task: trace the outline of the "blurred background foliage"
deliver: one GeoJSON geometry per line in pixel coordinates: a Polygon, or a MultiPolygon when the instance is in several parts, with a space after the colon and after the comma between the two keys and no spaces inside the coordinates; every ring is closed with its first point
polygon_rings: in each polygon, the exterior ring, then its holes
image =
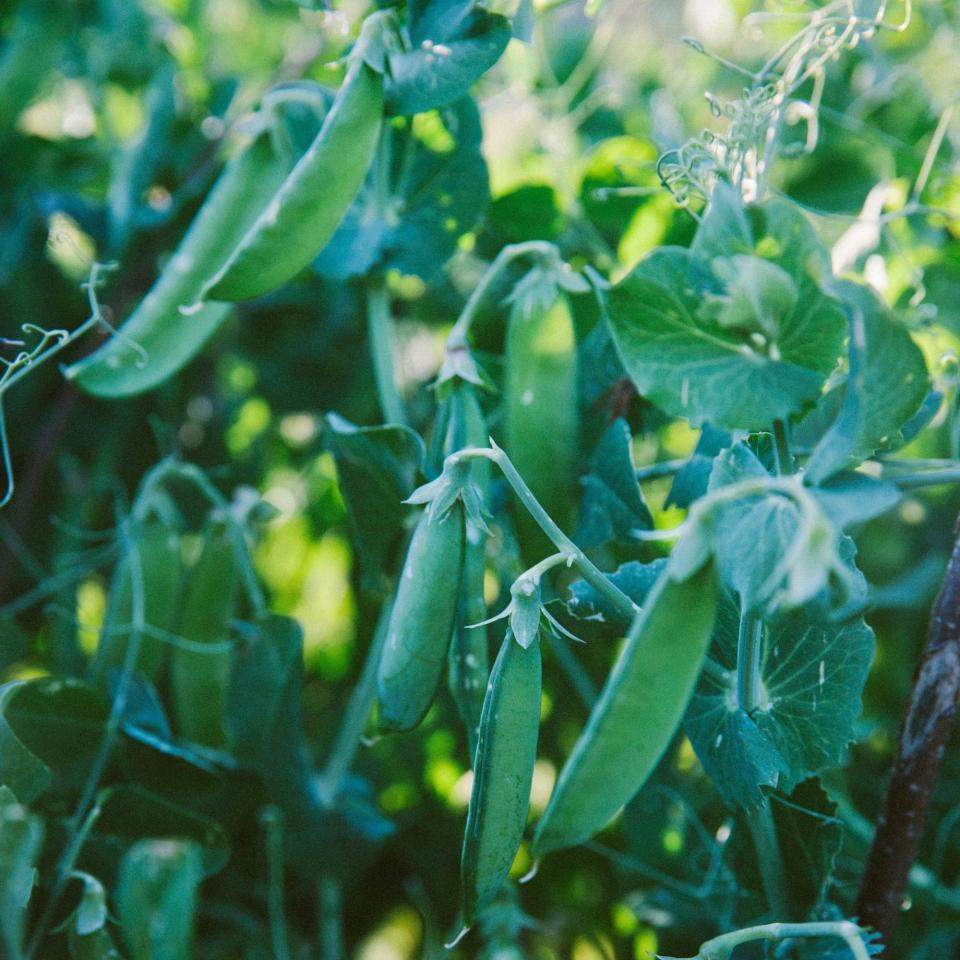
{"type": "MultiPolygon", "coordinates": [[[[379,422],[360,289],[344,268],[319,260],[315,269],[271,296],[241,306],[204,354],[173,380],[142,397],[112,403],[83,396],[50,363],[3,398],[17,493],[0,518],[0,680],[74,672],[95,646],[110,580],[109,529],[148,468],[171,453],[205,469],[224,492],[252,487],[274,510],[259,529],[254,559],[272,610],[293,615],[304,630],[303,725],[312,762],[322,765],[371,640],[383,589],[362,579],[324,415],[333,410],[358,425],[379,422]],[[80,530],[108,531],[104,544],[91,546],[80,530]]],[[[229,131],[278,80],[332,81],[367,4],[249,0],[20,0],[0,12],[4,45],[34,30],[35,83],[15,109],[0,101],[0,335],[16,340],[22,323],[71,329],[88,315],[83,282],[94,259],[120,264],[99,296],[111,319],[122,320],[151,283],[231,150],[229,131]]],[[[441,360],[443,338],[485,265],[506,242],[551,239],[575,267],[590,263],[615,279],[658,244],[687,244],[696,224],[658,183],[656,159],[700,130],[718,127],[706,91],[723,101],[739,96],[744,79],[681,41],[690,34],[719,55],[753,70],[796,29],[792,18],[818,4],[740,0],[611,0],[592,18],[579,2],[539,2],[532,44],[515,40],[477,89],[484,165],[472,143],[449,187],[465,204],[452,255],[398,263],[387,276],[397,322],[400,380],[414,428],[428,436],[436,404],[429,386],[441,360]]],[[[945,398],[935,421],[904,456],[956,458],[960,310],[960,118],[947,115],[944,140],[930,171],[921,171],[931,140],[960,90],[960,6],[930,0],[916,4],[908,31],[879,34],[828,69],[815,152],[780,162],[772,186],[803,205],[829,245],[840,240],[862,209],[902,212],[922,175],[925,203],[955,216],[892,217],[874,236],[850,239],[846,266],[862,272],[908,320],[945,398]]],[[[682,736],[652,782],[599,842],[554,856],[535,881],[506,894],[483,934],[457,948],[460,956],[596,959],[686,952],[739,917],[746,892],[716,860],[730,834],[729,819],[682,736]]],[[[362,751],[354,772],[358,791],[375,801],[377,824],[337,841],[337,825],[319,843],[328,860],[322,867],[290,858],[286,896],[294,956],[333,956],[340,914],[346,954],[364,960],[439,958],[457,911],[458,857],[470,782],[465,736],[445,693],[415,733],[382,738],[362,751]]],[[[931,601],[948,552],[959,497],[949,485],[909,496],[897,511],[858,531],[859,558],[874,588],[878,656],[868,687],[860,745],[830,782],[848,826],[834,897],[849,901],[864,851],[855,826],[877,809],[931,601]]],[[[208,795],[207,806],[230,808],[231,862],[202,887],[198,958],[269,957],[268,886],[261,830],[247,815],[257,797],[208,795]]],[[[622,392],[622,372],[596,334],[593,300],[574,298],[583,375],[584,461],[613,411],[628,413],[639,467],[689,456],[699,435],[622,392]]],[[[946,956],[960,944],[960,837],[956,831],[960,751],[948,754],[921,860],[937,874],[905,915],[903,941],[913,958],[946,956]]],[[[542,730],[530,815],[539,815],[587,711],[557,661],[545,665],[542,730]]],[[[476,322],[476,342],[496,380],[506,313],[494,305],[476,322]]],[[[486,576],[491,607],[508,586],[518,558],[507,531],[497,528],[499,551],[486,576]]],[[[590,643],[577,653],[591,683],[599,685],[610,663],[610,649],[590,643]]],[[[657,524],[675,524],[682,512],[664,505],[670,479],[644,485],[657,524]]],[[[419,139],[444,152],[442,117],[432,113],[415,122],[419,139]]],[[[490,396],[486,413],[498,433],[497,398],[490,396]]],[[[532,866],[523,849],[513,875],[532,866]]],[[[491,5],[512,16],[516,3],[491,5]]],[[[606,561],[627,559],[608,546],[606,561]]]]}

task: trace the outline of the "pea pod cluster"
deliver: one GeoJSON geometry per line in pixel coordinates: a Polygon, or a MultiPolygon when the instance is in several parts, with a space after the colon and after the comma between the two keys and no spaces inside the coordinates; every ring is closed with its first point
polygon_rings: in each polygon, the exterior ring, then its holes
{"type": "Polygon", "coordinates": [[[93,353],[64,371],[87,392],[104,397],[126,397],[150,390],[177,372],[204,347],[229,316],[231,307],[224,303],[198,303],[203,285],[221,268],[253,223],[270,202],[292,166],[286,153],[276,150],[269,132],[265,130],[229,161],[159,278],[118,332],[93,353]]]}
{"type": "Polygon", "coordinates": [[[400,731],[412,729],[420,723],[432,703],[442,675],[455,625],[464,559],[465,509],[458,499],[447,510],[439,511],[430,507],[421,514],[404,562],[389,623],[385,646],[378,670],[379,722],[382,729],[400,731]]]}
{"type": "Polygon", "coordinates": [[[583,731],[561,773],[556,787],[534,836],[533,849],[537,857],[554,850],[582,843],[603,828],[647,780],[669,743],[680,722],[704,660],[713,629],[717,598],[714,571],[709,563],[685,579],[676,581],[668,568],[660,576],[631,627],[624,646],[583,731]]]}
{"type": "MultiPolygon", "coordinates": [[[[573,318],[568,295],[552,278],[535,269],[516,288],[508,324],[505,351],[504,419],[506,452],[537,498],[562,528],[569,522],[575,489],[579,436],[577,353],[573,318]]],[[[536,526],[524,512],[518,519],[524,542],[535,544],[540,553],[549,547],[536,526]]]]}
{"type": "Polygon", "coordinates": [[[228,638],[230,621],[235,613],[240,572],[230,529],[223,523],[214,523],[206,530],[202,552],[190,570],[183,600],[178,631],[180,638],[195,646],[177,646],[172,655],[172,687],[175,717],[179,731],[187,739],[213,747],[222,747],[226,741],[223,721],[226,691],[230,666],[230,649],[223,647],[228,638]]]}
{"type": "Polygon", "coordinates": [[[167,659],[168,645],[161,635],[175,631],[182,585],[181,536],[177,530],[160,519],[151,517],[135,522],[129,536],[129,548],[117,565],[110,590],[106,615],[99,643],[91,668],[92,680],[102,687],[106,687],[112,671],[123,668],[129,645],[134,638],[135,591],[143,590],[143,623],[148,632],[141,632],[135,669],[151,680],[158,678],[167,659]]]}
{"type": "Polygon", "coordinates": [[[344,81],[316,138],[226,262],[204,288],[204,298],[233,301],[255,297],[281,286],[308,265],[329,241],[359,190],[372,163],[383,120],[384,99],[383,74],[368,63],[365,52],[376,43],[386,20],[377,14],[366,18],[344,81]]]}
{"type": "Polygon", "coordinates": [[[468,811],[461,861],[464,924],[470,926],[476,913],[491,901],[507,877],[520,845],[527,817],[539,729],[542,669],[539,642],[523,649],[508,628],[502,647],[492,670],[484,701],[474,768],[474,779],[468,811]]]}

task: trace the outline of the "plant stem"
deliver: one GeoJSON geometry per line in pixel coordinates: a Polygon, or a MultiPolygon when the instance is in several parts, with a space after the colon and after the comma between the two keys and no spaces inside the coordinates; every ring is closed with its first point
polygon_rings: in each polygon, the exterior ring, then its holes
{"type": "Polygon", "coordinates": [[[761,704],[762,686],[760,670],[763,641],[763,624],[761,618],[754,613],[746,612],[741,617],[739,626],[737,660],[737,672],[736,683],[738,704],[749,715],[761,704]]]}
{"type": "Polygon", "coordinates": [[[656,463],[635,469],[635,476],[638,482],[643,482],[673,476],[679,472],[688,462],[686,459],[675,459],[656,463]]]}
{"type": "Polygon", "coordinates": [[[926,644],[915,672],[914,688],[901,727],[897,752],[877,828],[867,860],[856,905],[856,912],[863,922],[877,929],[887,944],[896,928],[909,876],[922,834],[933,789],[953,722],[960,685],[960,526],[958,520],[953,551],[931,615],[926,644]]]}
{"type": "Polygon", "coordinates": [[[918,489],[926,487],[960,482],[960,467],[949,468],[897,475],[893,472],[886,477],[902,489],[918,489]]]}
{"type": "Polygon", "coordinates": [[[491,448],[468,448],[451,455],[447,460],[448,466],[464,460],[479,458],[488,459],[497,465],[513,489],[516,496],[560,552],[570,557],[570,565],[576,568],[584,579],[610,601],[626,621],[632,621],[639,610],[633,601],[612,582],[560,528],[536,498],[505,452],[491,440],[491,448]]]}
{"type": "Polygon", "coordinates": [[[847,921],[833,922],[781,923],[774,923],[750,927],[724,934],[702,944],[696,957],[690,960],[727,960],[736,948],[746,943],[758,941],[780,941],[792,939],[827,938],[838,938],[845,942],[854,960],[869,960],[869,954],[863,941],[864,930],[854,923],[847,921]]]}
{"type": "Polygon", "coordinates": [[[321,795],[324,803],[331,807],[335,804],[340,787],[354,760],[361,744],[367,720],[377,695],[377,671],[388,632],[391,604],[387,602],[381,611],[361,674],[352,693],[334,742],[319,780],[321,795]]]}
{"type": "Polygon", "coordinates": [[[318,917],[320,956],[324,960],[344,960],[346,955],[343,941],[342,924],[342,893],[341,884],[330,876],[324,875],[319,880],[317,886],[317,913],[318,917]]]}
{"type": "Polygon", "coordinates": [[[773,435],[777,474],[781,476],[790,476],[794,471],[787,424],[782,420],[775,420],[773,424],[773,435]]]}
{"type": "Polygon", "coordinates": [[[464,349],[468,344],[468,335],[470,327],[483,301],[497,279],[514,260],[524,256],[532,256],[547,260],[560,262],[559,252],[553,244],[545,241],[527,241],[504,247],[490,265],[472,292],[447,338],[447,350],[464,349]]]}
{"type": "Polygon", "coordinates": [[[270,805],[262,810],[260,820],[264,827],[268,878],[268,910],[271,944],[274,960],[290,960],[290,951],[287,933],[284,905],[284,875],[283,820],[282,813],[276,805],[270,805]]]}
{"type": "Polygon", "coordinates": [[[385,281],[382,277],[370,278],[366,288],[368,331],[378,397],[384,422],[388,424],[406,425],[407,421],[404,405],[395,381],[392,318],[390,310],[389,297],[385,281]]]}
{"type": "MultiPolygon", "coordinates": [[[[768,802],[763,807],[749,816],[747,822],[756,851],[763,887],[771,912],[778,916],[788,916],[787,884],[772,811],[768,802]]],[[[760,671],[763,642],[763,624],[761,618],[751,610],[741,613],[738,642],[736,688],[739,706],[749,715],[761,705],[763,689],[760,671]]]]}

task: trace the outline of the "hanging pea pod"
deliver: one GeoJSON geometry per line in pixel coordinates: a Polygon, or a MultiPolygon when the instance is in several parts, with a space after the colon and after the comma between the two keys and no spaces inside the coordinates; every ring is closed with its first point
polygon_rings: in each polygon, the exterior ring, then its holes
{"type": "Polygon", "coordinates": [[[180,637],[192,643],[205,645],[209,650],[175,647],[172,660],[172,678],[174,709],[179,732],[188,739],[213,747],[222,747],[226,741],[223,721],[226,689],[231,661],[230,649],[223,649],[229,635],[229,625],[235,611],[240,572],[229,528],[220,522],[208,526],[201,554],[189,572],[178,630],[180,637]]]}
{"type": "MultiPolygon", "coordinates": [[[[99,396],[120,397],[134,395],[153,388],[175,374],[199,352],[227,319],[232,307],[224,303],[198,303],[202,286],[220,269],[280,187],[297,158],[277,146],[280,134],[264,127],[250,144],[231,158],[159,278],[118,332],[92,354],[65,370],[67,378],[74,379],[85,391],[99,396]]],[[[282,116],[274,111],[273,124],[282,129],[282,116]]]]}
{"type": "Polygon", "coordinates": [[[630,629],[622,651],[580,737],[562,771],[556,787],[534,837],[534,856],[584,842],[604,827],[647,780],[676,731],[697,680],[712,633],[716,604],[716,587],[712,565],[706,564],[682,582],[673,579],[669,570],[661,574],[630,629]]]}
{"type": "MultiPolygon", "coordinates": [[[[112,671],[123,667],[129,643],[134,639],[135,589],[133,579],[136,575],[143,591],[143,621],[145,626],[156,631],[171,632],[175,627],[182,580],[181,539],[178,531],[159,519],[149,518],[136,522],[130,533],[130,549],[118,562],[110,589],[108,605],[100,640],[91,668],[92,681],[103,688],[107,686],[112,671]]],[[[138,637],[140,646],[135,668],[153,681],[157,679],[167,658],[168,644],[156,634],[145,632],[138,637]]]]}
{"type": "Polygon", "coordinates": [[[441,512],[429,507],[420,517],[404,562],[391,615],[385,647],[378,671],[379,724],[385,730],[408,730],[418,725],[434,700],[454,628],[464,560],[465,512],[462,502],[458,500],[448,510],[441,512]]]}
{"type": "Polygon", "coordinates": [[[490,902],[507,877],[520,845],[528,813],[530,792],[538,739],[541,692],[541,658],[539,642],[522,649],[508,629],[491,675],[484,703],[461,861],[464,924],[471,924],[475,913],[490,902]]]}
{"type": "MultiPolygon", "coordinates": [[[[569,526],[575,494],[579,429],[576,336],[568,296],[549,274],[537,267],[516,287],[509,319],[505,351],[506,373],[504,390],[506,451],[538,500],[561,527],[569,526]]],[[[523,541],[539,555],[549,549],[545,539],[525,511],[517,519],[523,541]]]]}
{"type": "MultiPolygon", "coordinates": [[[[489,670],[488,635],[486,625],[474,626],[486,620],[487,611],[484,595],[486,534],[476,526],[468,524],[466,528],[465,553],[460,603],[448,661],[448,687],[466,728],[470,759],[475,756],[481,715],[489,670]]],[[[449,454],[466,447],[485,446],[487,441],[486,422],[474,387],[461,381],[452,390],[445,402],[449,409],[444,453],[449,454]]],[[[471,479],[485,499],[490,481],[490,463],[486,460],[477,460],[470,465],[471,479]]]]}
{"type": "Polygon", "coordinates": [[[365,20],[344,81],[315,140],[280,187],[269,206],[258,217],[231,256],[204,289],[202,296],[215,300],[243,300],[269,292],[287,282],[312,261],[330,239],[362,185],[374,156],[382,125],[384,98],[382,73],[370,66],[366,58],[369,51],[381,43],[387,16],[375,13],[365,20]]]}

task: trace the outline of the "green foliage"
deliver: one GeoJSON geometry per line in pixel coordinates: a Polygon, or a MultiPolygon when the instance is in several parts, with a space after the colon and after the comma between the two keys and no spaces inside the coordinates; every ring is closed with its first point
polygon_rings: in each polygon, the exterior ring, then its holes
{"type": "MultiPolygon", "coordinates": [[[[486,960],[665,956],[866,960],[884,945],[858,925],[856,896],[932,600],[952,544],[960,445],[956,3],[666,4],[641,17],[630,0],[384,0],[380,2],[20,0],[0,15],[0,416],[0,953],[12,960],[436,960],[486,960]]],[[[916,960],[955,955],[960,945],[955,744],[948,747],[922,836],[890,954],[916,960]]]]}

